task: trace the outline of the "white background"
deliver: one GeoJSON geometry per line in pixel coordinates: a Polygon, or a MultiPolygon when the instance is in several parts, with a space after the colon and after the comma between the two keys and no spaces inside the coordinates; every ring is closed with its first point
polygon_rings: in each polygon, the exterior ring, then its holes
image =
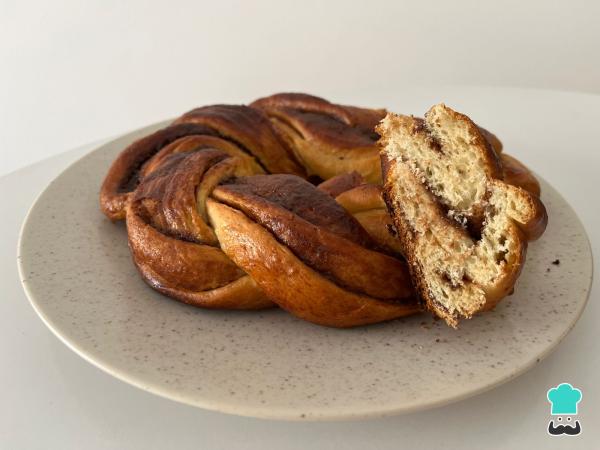
{"type": "Polygon", "coordinates": [[[0,175],[64,150],[177,114],[198,105],[215,102],[245,102],[280,90],[301,90],[343,102],[347,92],[392,89],[398,85],[500,85],[600,92],[600,2],[588,1],[418,1],[260,1],[160,2],[91,0],[85,1],[57,0],[53,2],[0,0],[0,175]]]}

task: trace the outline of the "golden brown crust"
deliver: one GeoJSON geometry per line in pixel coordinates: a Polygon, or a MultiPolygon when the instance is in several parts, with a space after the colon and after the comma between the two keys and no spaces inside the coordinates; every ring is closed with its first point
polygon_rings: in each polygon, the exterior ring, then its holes
{"type": "Polygon", "coordinates": [[[120,220],[125,218],[125,210],[131,193],[139,183],[139,174],[144,164],[161,149],[180,138],[198,134],[214,134],[211,130],[201,125],[189,124],[181,124],[167,127],[138,140],[123,150],[112,164],[102,184],[100,194],[100,204],[103,211],[111,220],[120,220]]]}
{"type": "MultiPolygon", "coordinates": [[[[412,295],[407,269],[403,261],[375,250],[375,244],[357,220],[349,214],[329,196],[300,178],[289,175],[269,175],[240,178],[216,188],[213,192],[213,198],[243,213],[248,218],[266,229],[304,263],[339,286],[352,291],[391,301],[404,299],[412,295]]],[[[261,260],[253,260],[240,265],[244,268],[262,264],[261,260]]]]}
{"type": "Polygon", "coordinates": [[[349,327],[384,321],[416,313],[420,310],[412,300],[401,302],[387,302],[345,289],[322,275],[304,263],[287,247],[279,242],[271,233],[239,211],[216,201],[208,200],[208,211],[223,250],[257,282],[270,298],[275,299],[280,307],[303,319],[322,325],[336,327],[349,327]]]}
{"type": "MultiPolygon", "coordinates": [[[[350,326],[395,318],[417,311],[406,266],[403,261],[378,251],[377,245],[357,220],[324,191],[293,175],[263,175],[245,176],[253,167],[223,151],[195,146],[198,138],[190,137],[194,142],[182,141],[156,155],[144,166],[139,184],[129,197],[126,214],[129,242],[135,264],[145,281],[158,291],[186,303],[207,308],[254,309],[267,307],[282,303],[294,313],[297,309],[301,317],[334,326],[350,326]],[[340,294],[339,300],[347,308],[347,314],[342,314],[340,305],[329,319],[308,315],[303,310],[311,303],[324,301],[297,296],[294,301],[297,306],[289,306],[286,295],[269,293],[263,287],[265,280],[250,276],[253,270],[264,262],[252,252],[243,262],[222,251],[222,243],[208,222],[207,199],[211,195],[221,202],[244,212],[244,217],[255,222],[296,256],[296,263],[305,265],[303,272],[310,275],[313,283],[340,294]],[[356,304],[365,310],[359,314],[356,304]]],[[[253,238],[247,235],[247,243],[253,238]]]]}
{"type": "MultiPolygon", "coordinates": [[[[272,300],[285,303],[291,292],[269,296],[261,287],[265,280],[249,276],[250,269],[264,263],[258,259],[239,266],[222,251],[219,239],[208,220],[207,203],[216,204],[209,196],[236,208],[295,256],[295,263],[304,265],[303,273],[311,275],[312,282],[340,295],[340,303],[330,319],[314,318],[319,323],[343,326],[386,320],[417,311],[405,262],[384,250],[379,238],[373,239],[359,221],[333,200],[336,195],[363,184],[363,178],[357,174],[345,176],[318,189],[295,175],[311,173],[296,161],[297,153],[288,140],[260,107],[214,105],[195,109],[183,115],[170,126],[132,144],[114,162],[101,189],[101,205],[106,215],[113,220],[126,218],[130,248],[135,263],[145,281],[159,291],[181,301],[206,308],[251,309],[273,306],[272,300]],[[282,172],[289,175],[256,175],[265,173],[282,172]]],[[[325,161],[332,152],[343,158],[355,151],[357,144],[373,147],[373,127],[382,116],[381,111],[335,105],[315,97],[299,95],[282,95],[265,100],[263,107],[271,102],[288,107],[293,115],[303,115],[307,133],[320,139],[325,161]]],[[[324,298],[310,299],[299,297],[298,312],[311,303],[325,302],[324,298]]],[[[366,223],[379,224],[378,220],[360,218],[366,223]]],[[[278,280],[274,272],[271,282],[278,280]]]]}
{"type": "Polygon", "coordinates": [[[340,194],[348,190],[363,184],[365,182],[362,176],[356,172],[349,173],[343,174],[334,177],[319,184],[318,187],[321,191],[325,192],[334,198],[340,194]]]}
{"type": "MultiPolygon", "coordinates": [[[[361,134],[366,135],[371,135],[375,127],[386,114],[386,109],[373,109],[334,104],[322,98],[302,93],[280,93],[259,99],[250,104],[253,107],[266,110],[272,109],[287,109],[292,110],[296,113],[304,112],[311,113],[322,114],[352,127],[361,134]]],[[[331,130],[322,130],[334,143],[348,138],[341,133],[331,134],[331,130]]],[[[323,117],[316,120],[322,120],[327,123],[329,118],[323,117]]],[[[351,130],[350,138],[354,135],[351,130]]]]}
{"type": "Polygon", "coordinates": [[[173,123],[178,124],[200,124],[216,131],[220,137],[224,138],[234,143],[249,154],[253,155],[266,171],[270,173],[287,173],[299,175],[305,175],[304,169],[296,160],[290,151],[278,137],[271,126],[267,117],[259,110],[242,105],[213,105],[194,109],[186,113],[173,123]]]}
{"type": "MultiPolygon", "coordinates": [[[[250,177],[239,177],[222,184],[212,193],[214,197],[235,207],[242,210],[269,228],[278,227],[283,217],[273,220],[269,218],[272,208],[278,208],[281,214],[288,212],[294,216],[290,220],[299,218],[312,225],[368,248],[373,246],[370,236],[365,231],[358,222],[327,194],[319,190],[307,181],[292,175],[259,175],[250,177]],[[267,225],[268,220],[274,222],[267,225]]],[[[296,226],[295,221],[291,226],[296,226]]],[[[284,221],[283,226],[288,224],[284,221]]]]}
{"type": "Polygon", "coordinates": [[[235,157],[240,160],[239,164],[245,167],[243,169],[249,173],[264,173],[264,169],[256,159],[256,158],[241,149],[235,144],[230,141],[214,136],[203,134],[198,135],[192,135],[181,138],[165,146],[146,162],[140,170],[139,178],[141,178],[153,171],[163,163],[165,159],[174,154],[201,150],[202,149],[216,149],[235,157]]]}
{"type": "Polygon", "coordinates": [[[386,207],[382,197],[382,187],[379,185],[364,183],[340,193],[335,197],[337,202],[343,206],[348,212],[354,213],[376,209],[385,209],[386,207]]]}
{"type": "Polygon", "coordinates": [[[136,141],[123,151],[112,164],[101,188],[100,201],[103,212],[112,220],[120,220],[125,218],[125,210],[131,193],[136,187],[140,179],[148,170],[147,166],[156,166],[165,157],[172,153],[196,150],[203,148],[217,148],[233,156],[239,156],[248,167],[274,173],[291,173],[301,175],[305,173],[283,141],[277,136],[265,115],[259,111],[246,106],[232,105],[212,105],[193,110],[185,114],[168,127],[136,141]]]}
{"type": "Polygon", "coordinates": [[[132,195],[127,207],[126,221],[130,248],[135,263],[146,282],[156,289],[178,300],[198,306],[213,308],[255,309],[273,305],[252,280],[219,249],[217,239],[198,206],[198,198],[203,199],[203,191],[209,191],[220,181],[235,175],[240,170],[235,159],[221,151],[206,149],[197,152],[173,154],[163,160],[162,164],[144,177],[132,195]]]}
{"type": "Polygon", "coordinates": [[[503,152],[503,145],[499,138],[494,134],[483,127],[479,126],[479,130],[483,136],[487,141],[493,150],[499,155],[503,152]]]}
{"type": "Polygon", "coordinates": [[[380,185],[368,184],[361,184],[342,192],[335,197],[337,202],[353,215],[377,244],[379,248],[386,252],[398,255],[402,255],[402,247],[400,242],[397,237],[397,232],[382,196],[382,189],[380,185]]]}
{"type": "Polygon", "coordinates": [[[383,251],[397,256],[402,255],[402,249],[392,220],[382,196],[382,189],[380,185],[368,184],[356,171],[348,174],[339,175],[318,185],[318,189],[323,191],[335,198],[337,202],[357,220],[368,233],[379,249],[383,251]]]}
{"type": "Polygon", "coordinates": [[[541,190],[539,182],[529,169],[525,165],[515,158],[503,152],[500,157],[504,171],[504,181],[509,184],[519,187],[538,197],[540,196],[541,190]]]}
{"type": "Polygon", "coordinates": [[[379,183],[381,179],[378,151],[376,144],[378,137],[374,132],[374,127],[385,115],[385,110],[360,108],[334,104],[320,98],[304,94],[284,93],[256,100],[250,106],[263,110],[270,119],[274,127],[291,149],[310,175],[315,175],[325,180],[340,174],[356,171],[369,182],[379,183]]]}

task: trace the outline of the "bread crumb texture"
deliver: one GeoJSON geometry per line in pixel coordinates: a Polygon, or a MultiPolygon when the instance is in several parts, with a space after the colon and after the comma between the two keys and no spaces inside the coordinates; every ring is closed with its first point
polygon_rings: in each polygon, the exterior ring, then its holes
{"type": "Polygon", "coordinates": [[[479,311],[490,308],[511,291],[524,261],[528,235],[538,221],[545,221],[545,209],[538,199],[524,189],[504,183],[501,162],[481,131],[468,117],[453,110],[443,104],[437,104],[427,112],[424,119],[389,113],[377,128],[384,165],[384,189],[386,199],[401,237],[405,242],[405,251],[415,283],[427,307],[452,326],[457,326],[459,318],[469,318],[479,311]]]}

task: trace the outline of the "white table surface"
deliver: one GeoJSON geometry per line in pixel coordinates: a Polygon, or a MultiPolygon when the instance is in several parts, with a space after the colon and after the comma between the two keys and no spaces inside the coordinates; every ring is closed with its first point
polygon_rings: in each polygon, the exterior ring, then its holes
{"type": "MultiPolygon", "coordinates": [[[[594,284],[589,304],[580,321],[555,352],[524,375],[491,391],[458,403],[419,413],[359,422],[305,423],[276,422],[231,416],[201,410],[157,397],[120,382],[81,359],[52,335],[30,307],[19,282],[16,265],[16,243],[20,226],[28,208],[40,190],[69,163],[94,147],[88,145],[41,162],[0,178],[0,202],[2,209],[0,251],[0,334],[1,364],[0,448],[15,449],[161,449],[165,448],[216,449],[332,449],[473,448],[599,448],[600,440],[597,425],[600,421],[600,375],[598,281],[594,284]],[[546,430],[550,414],[545,391],[561,382],[569,382],[584,391],[579,416],[584,431],[579,437],[548,437],[546,430]]],[[[597,137],[600,114],[600,96],[536,91],[517,92],[523,102],[561,108],[556,120],[549,120],[531,132],[552,131],[551,135],[541,135],[539,143],[524,159],[532,165],[568,199],[580,216],[590,236],[594,254],[600,255],[600,210],[598,202],[600,171],[600,148],[597,137]],[[578,124],[576,136],[561,129],[561,120],[569,118],[578,124]]]]}

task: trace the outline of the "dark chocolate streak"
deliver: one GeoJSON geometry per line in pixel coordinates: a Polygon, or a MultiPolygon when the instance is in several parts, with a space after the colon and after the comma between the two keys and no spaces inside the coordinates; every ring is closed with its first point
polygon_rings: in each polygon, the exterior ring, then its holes
{"type": "MultiPolygon", "coordinates": [[[[253,157],[255,162],[266,172],[268,172],[263,164],[258,157],[242,144],[234,139],[223,135],[213,128],[203,125],[191,123],[182,123],[169,126],[150,135],[133,144],[138,152],[133,169],[127,179],[123,181],[118,191],[120,193],[133,192],[139,183],[139,175],[145,163],[163,148],[177,140],[184,137],[196,135],[207,135],[216,137],[229,142],[237,146],[243,152],[253,157]]],[[[205,148],[211,147],[199,147],[198,149],[205,148]]]]}
{"type": "Polygon", "coordinates": [[[231,183],[220,185],[223,189],[239,196],[252,196],[261,198],[270,203],[280,206],[316,226],[324,229],[365,247],[374,248],[374,243],[368,234],[356,219],[326,193],[319,190],[313,185],[299,177],[292,175],[279,174],[281,175],[257,175],[250,177],[242,177],[234,179],[231,183]]]}
{"type": "Polygon", "coordinates": [[[176,122],[183,123],[198,121],[209,127],[216,129],[220,137],[236,144],[247,153],[255,157],[267,174],[272,170],[266,170],[267,164],[260,160],[261,149],[266,150],[269,145],[277,144],[280,148],[294,163],[298,163],[292,151],[279,138],[266,115],[260,110],[244,105],[234,105],[219,104],[196,108],[182,115],[176,122]],[[257,146],[256,154],[231,136],[226,136],[218,131],[220,129],[229,134],[237,134],[254,141],[257,146]]]}
{"type": "MultiPolygon", "coordinates": [[[[322,232],[328,232],[369,249],[374,249],[375,245],[368,234],[356,219],[348,213],[327,194],[319,190],[301,178],[291,175],[260,175],[251,177],[243,177],[227,181],[228,184],[221,184],[213,192],[213,197],[223,203],[235,208],[269,231],[276,240],[287,247],[292,253],[310,267],[331,281],[352,292],[364,295],[365,291],[349,285],[330,271],[330,254],[337,249],[323,244],[322,232]]],[[[379,300],[395,303],[405,300],[383,298],[379,300]]]]}
{"type": "MultiPolygon", "coordinates": [[[[466,222],[466,227],[455,219],[447,215],[451,208],[442,197],[434,193],[429,182],[425,181],[423,183],[428,193],[437,205],[441,215],[448,224],[460,230],[466,230],[472,239],[476,241],[480,240],[484,221],[484,213],[482,209],[476,205],[471,215],[464,215],[466,222]]],[[[420,118],[414,118],[415,124],[412,130],[412,134],[422,133],[426,133],[429,139],[430,148],[435,151],[444,154],[444,149],[442,143],[438,141],[430,130],[425,120],[420,118]]],[[[489,200],[490,192],[486,192],[483,201],[489,200]]],[[[491,148],[490,144],[486,140],[486,144],[491,148]]]]}
{"type": "Polygon", "coordinates": [[[176,220],[169,206],[175,198],[188,194],[195,197],[189,201],[194,205],[196,190],[201,186],[203,178],[207,171],[221,162],[231,157],[222,151],[211,149],[207,149],[201,152],[194,151],[177,153],[168,156],[160,167],[143,178],[135,192],[132,201],[140,205],[138,210],[145,222],[163,234],[183,241],[201,244],[202,243],[192,236],[183,232],[181,228],[173,225],[166,227],[156,222],[157,217],[169,216],[172,221],[176,220]],[[143,206],[144,200],[151,200],[155,202],[154,210],[150,212],[143,206]],[[194,188],[191,192],[185,192],[188,187],[194,188]]]}
{"type": "Polygon", "coordinates": [[[327,113],[285,108],[282,113],[277,115],[276,119],[280,120],[292,128],[303,138],[309,138],[297,124],[296,121],[319,138],[332,142],[342,147],[358,147],[363,146],[367,147],[375,144],[379,137],[372,129],[349,125],[336,117],[327,113]]]}
{"type": "Polygon", "coordinates": [[[164,147],[178,139],[186,136],[202,134],[208,135],[217,136],[214,130],[202,125],[188,123],[184,124],[171,125],[139,140],[132,144],[126,151],[134,154],[134,161],[132,165],[132,169],[127,178],[123,180],[118,190],[119,194],[133,191],[139,182],[139,174],[143,164],[164,147]]]}

